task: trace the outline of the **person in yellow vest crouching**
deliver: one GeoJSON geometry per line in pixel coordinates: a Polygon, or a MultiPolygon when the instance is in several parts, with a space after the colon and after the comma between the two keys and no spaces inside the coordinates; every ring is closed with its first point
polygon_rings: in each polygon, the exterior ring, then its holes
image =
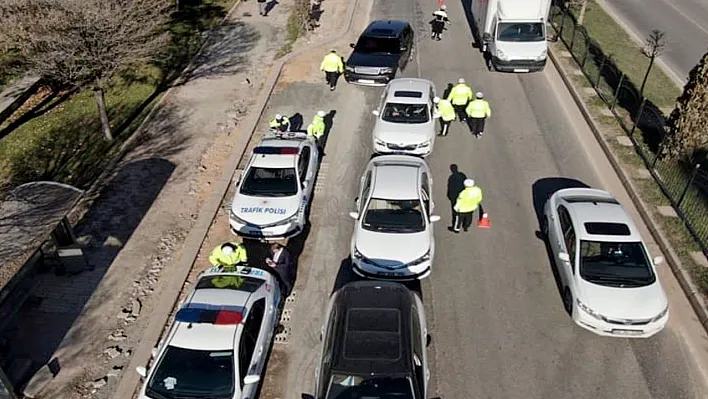
{"type": "Polygon", "coordinates": [[[248,261],[246,248],[243,244],[236,242],[227,242],[213,249],[209,256],[209,261],[215,269],[225,272],[231,272],[237,270],[237,267],[247,265],[248,261]]]}
{"type": "Polygon", "coordinates": [[[452,228],[455,233],[459,233],[461,227],[467,232],[472,223],[474,211],[480,206],[483,196],[481,188],[475,185],[475,181],[472,179],[466,179],[464,182],[464,188],[458,195],[453,208],[454,213],[453,218],[453,224],[452,228]]]}

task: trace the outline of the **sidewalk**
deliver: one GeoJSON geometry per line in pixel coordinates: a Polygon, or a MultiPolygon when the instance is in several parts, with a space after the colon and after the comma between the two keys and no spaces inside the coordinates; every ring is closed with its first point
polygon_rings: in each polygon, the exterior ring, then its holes
{"type": "Polygon", "coordinates": [[[30,76],[26,76],[15,81],[8,86],[3,88],[0,92],[0,124],[6,119],[30,97],[32,92],[30,89],[39,82],[39,78],[30,76]]]}
{"type": "Polygon", "coordinates": [[[23,309],[12,342],[14,356],[32,359],[38,367],[55,357],[61,370],[38,394],[43,398],[106,398],[111,394],[118,378],[128,363],[133,349],[148,322],[141,314],[148,314],[161,290],[161,275],[167,274],[200,210],[201,205],[210,196],[211,186],[229,156],[234,141],[241,133],[237,121],[242,118],[255,98],[274,56],[284,41],[286,23],[293,0],[283,0],[265,17],[258,16],[257,3],[251,1],[238,5],[226,24],[215,33],[212,43],[185,84],[175,89],[156,111],[132,150],[121,162],[110,180],[85,214],[76,231],[91,269],[74,276],[41,275],[41,284],[32,294],[34,307],[23,309]]]}

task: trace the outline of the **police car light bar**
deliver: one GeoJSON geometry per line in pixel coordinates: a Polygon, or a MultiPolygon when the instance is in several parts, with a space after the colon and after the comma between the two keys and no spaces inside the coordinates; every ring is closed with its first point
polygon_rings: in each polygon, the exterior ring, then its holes
{"type": "Polygon", "coordinates": [[[299,149],[296,147],[276,147],[260,146],[254,148],[254,154],[258,154],[281,155],[296,155],[299,153],[299,149]]]}
{"type": "Polygon", "coordinates": [[[178,311],[175,317],[176,322],[204,324],[225,325],[235,325],[240,324],[243,319],[243,315],[245,308],[236,306],[219,306],[204,304],[192,303],[187,305],[178,311]]]}

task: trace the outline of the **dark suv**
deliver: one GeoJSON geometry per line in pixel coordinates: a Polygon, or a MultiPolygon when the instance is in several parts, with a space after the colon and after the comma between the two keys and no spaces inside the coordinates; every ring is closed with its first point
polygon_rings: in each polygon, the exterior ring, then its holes
{"type": "Polygon", "coordinates": [[[344,75],[346,82],[365,85],[382,86],[387,84],[390,80],[394,79],[398,70],[403,70],[412,56],[412,49],[414,42],[414,32],[409,23],[405,21],[389,20],[378,20],[370,23],[359,38],[357,43],[349,44],[354,50],[347,61],[344,75]]]}
{"type": "Polygon", "coordinates": [[[428,341],[423,304],[419,296],[402,285],[392,282],[366,280],[349,283],[333,294],[328,304],[326,320],[322,329],[323,345],[319,364],[316,370],[315,395],[303,394],[302,398],[329,399],[358,398],[385,398],[428,399],[426,395],[430,373],[428,369],[426,348],[428,341]]]}

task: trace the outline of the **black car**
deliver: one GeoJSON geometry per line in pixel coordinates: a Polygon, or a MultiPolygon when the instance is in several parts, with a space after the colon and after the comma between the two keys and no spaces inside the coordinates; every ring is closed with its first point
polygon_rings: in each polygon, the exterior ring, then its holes
{"type": "Polygon", "coordinates": [[[347,61],[344,76],[346,81],[350,83],[379,86],[383,86],[393,79],[399,70],[404,70],[407,64],[412,57],[412,49],[414,42],[414,31],[408,22],[395,20],[378,20],[370,23],[359,38],[356,44],[349,44],[354,50],[347,61]]]}
{"type": "MultiPolygon", "coordinates": [[[[419,296],[400,283],[368,280],[349,283],[333,294],[328,304],[327,317],[322,330],[323,344],[320,362],[316,372],[316,386],[314,399],[345,399],[372,397],[377,398],[426,399],[429,376],[426,348],[428,342],[423,304],[419,296]]],[[[303,394],[303,398],[314,398],[310,395],[303,394]]]]}

